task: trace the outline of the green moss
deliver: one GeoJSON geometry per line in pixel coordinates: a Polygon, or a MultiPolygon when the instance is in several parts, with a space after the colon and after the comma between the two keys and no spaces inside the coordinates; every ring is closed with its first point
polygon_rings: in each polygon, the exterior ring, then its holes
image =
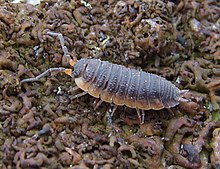
{"type": "Polygon", "coordinates": [[[220,122],[220,110],[215,110],[217,111],[212,112],[212,120],[216,122],[220,122]]]}

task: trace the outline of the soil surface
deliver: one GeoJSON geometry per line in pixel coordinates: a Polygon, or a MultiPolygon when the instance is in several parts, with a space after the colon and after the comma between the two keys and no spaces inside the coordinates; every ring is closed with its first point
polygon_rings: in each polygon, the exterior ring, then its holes
{"type": "Polygon", "coordinates": [[[67,1],[47,0],[35,5],[26,2],[20,3],[8,0],[0,0],[0,150],[0,168],[6,169],[15,168],[37,168],[60,169],[64,168],[79,169],[95,168],[112,169],[118,168],[177,169],[189,168],[194,169],[200,169],[220,168],[220,63],[220,0],[126,0],[122,1],[112,0],[75,0],[67,1]],[[49,31],[61,33],[63,37],[71,58],[95,58],[156,74],[165,78],[182,90],[190,90],[183,95],[188,101],[170,109],[154,110],[145,111],[145,123],[141,125],[135,110],[119,105],[112,118],[110,115],[114,108],[113,104],[103,102],[99,107],[95,109],[100,100],[88,95],[75,99],[71,99],[82,91],[73,89],[76,85],[71,77],[63,73],[54,72],[36,82],[26,83],[21,84],[20,81],[27,78],[35,77],[50,68],[55,67],[71,68],[68,57],[65,57],[59,39],[48,34],[49,31]]]}

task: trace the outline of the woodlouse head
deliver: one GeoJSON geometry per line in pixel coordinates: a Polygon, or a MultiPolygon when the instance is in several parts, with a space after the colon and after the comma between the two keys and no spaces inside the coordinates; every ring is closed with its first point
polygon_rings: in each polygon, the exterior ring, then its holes
{"type": "Polygon", "coordinates": [[[86,59],[81,59],[77,61],[76,61],[74,65],[73,64],[72,74],[71,72],[71,77],[76,78],[81,76],[85,69],[87,65],[88,60],[86,59]]]}

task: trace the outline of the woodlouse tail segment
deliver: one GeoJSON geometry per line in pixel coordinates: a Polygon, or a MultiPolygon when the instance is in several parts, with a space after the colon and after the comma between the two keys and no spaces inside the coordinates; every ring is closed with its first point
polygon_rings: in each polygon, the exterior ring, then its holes
{"type": "Polygon", "coordinates": [[[189,100],[185,99],[181,97],[181,98],[178,99],[178,102],[189,102],[189,100]]]}
{"type": "Polygon", "coordinates": [[[179,100],[176,101],[181,102],[188,102],[190,100],[183,98],[183,95],[189,91],[190,90],[180,90],[180,93],[181,97],[177,99],[179,100]]]}

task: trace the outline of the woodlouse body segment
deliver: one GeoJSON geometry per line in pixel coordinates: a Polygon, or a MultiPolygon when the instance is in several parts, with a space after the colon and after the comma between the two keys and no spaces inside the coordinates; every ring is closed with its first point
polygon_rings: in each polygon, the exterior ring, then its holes
{"type": "Polygon", "coordinates": [[[131,75],[130,77],[130,73],[132,72],[128,71],[125,71],[127,70],[123,68],[123,67],[122,65],[121,76],[121,77],[119,85],[118,90],[114,96],[113,97],[113,102],[117,105],[124,105],[125,103],[126,90],[128,87],[131,75]]]}
{"type": "Polygon", "coordinates": [[[129,69],[124,67],[124,69],[126,69],[131,72],[130,75],[129,81],[127,89],[124,91],[127,91],[127,94],[125,96],[125,105],[129,107],[134,108],[136,107],[136,102],[137,98],[136,98],[138,91],[140,76],[140,72],[134,69],[129,69]]]}
{"type": "Polygon", "coordinates": [[[119,71],[121,71],[121,67],[119,65],[111,64],[113,66],[108,66],[112,68],[110,69],[109,73],[110,71],[108,78],[106,76],[106,82],[107,82],[104,89],[102,90],[101,95],[101,99],[104,101],[111,103],[113,101],[113,97],[115,94],[117,92],[120,81],[121,72],[119,71]]]}
{"type": "Polygon", "coordinates": [[[91,95],[102,100],[110,103],[112,102],[117,105],[125,105],[131,108],[136,108],[144,110],[154,109],[155,110],[160,110],[158,109],[173,107],[179,103],[178,99],[181,98],[180,90],[170,82],[163,78],[156,75],[141,71],[124,67],[124,66],[113,64],[106,61],[102,61],[98,59],[83,59],[83,65],[81,60],[77,61],[73,69],[72,74],[78,87],[87,92],[91,95]],[[76,79],[75,75],[79,75],[76,79]],[[82,67],[78,66],[81,65],[82,67]]]}
{"type": "Polygon", "coordinates": [[[98,60],[101,63],[99,68],[98,73],[92,84],[90,85],[89,90],[89,94],[93,95],[94,97],[99,98],[101,93],[105,87],[107,82],[110,75],[110,73],[112,65],[109,65],[108,62],[102,62],[98,60]]]}
{"type": "Polygon", "coordinates": [[[150,81],[150,76],[146,76],[145,73],[146,72],[141,72],[141,79],[139,83],[139,90],[137,98],[136,106],[140,108],[141,109],[146,110],[150,108],[149,98],[150,84],[149,85],[150,81]]]}

